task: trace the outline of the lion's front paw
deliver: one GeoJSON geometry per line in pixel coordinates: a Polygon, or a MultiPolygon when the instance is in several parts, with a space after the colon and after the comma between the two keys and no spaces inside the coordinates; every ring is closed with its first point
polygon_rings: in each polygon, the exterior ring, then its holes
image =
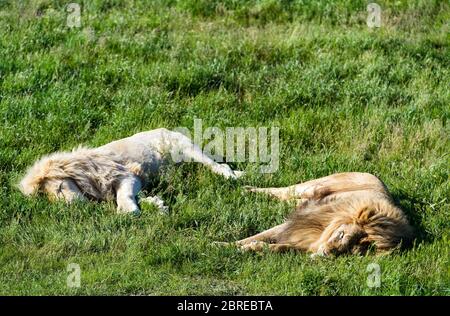
{"type": "Polygon", "coordinates": [[[264,250],[267,246],[267,243],[262,241],[257,241],[255,240],[251,242],[243,245],[238,248],[244,251],[249,251],[260,252],[264,250]]]}
{"type": "Polygon", "coordinates": [[[328,253],[325,248],[324,245],[322,245],[318,248],[317,252],[311,254],[310,256],[311,258],[324,257],[328,255],[328,253]]]}
{"type": "Polygon", "coordinates": [[[120,207],[120,205],[117,209],[117,213],[120,214],[128,214],[138,216],[140,215],[140,209],[137,207],[128,208],[120,207]]]}

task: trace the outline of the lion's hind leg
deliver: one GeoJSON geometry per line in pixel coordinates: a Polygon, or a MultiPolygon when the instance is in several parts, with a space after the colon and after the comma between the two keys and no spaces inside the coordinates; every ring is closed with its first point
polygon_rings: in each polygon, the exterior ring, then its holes
{"type": "Polygon", "coordinates": [[[245,186],[244,189],[249,192],[258,193],[263,193],[283,201],[289,200],[295,198],[296,198],[295,191],[295,186],[291,186],[278,188],[261,188],[249,186],[245,186]]]}
{"type": "Polygon", "coordinates": [[[177,132],[170,132],[169,136],[167,136],[170,140],[171,147],[170,152],[175,161],[178,162],[184,161],[185,162],[190,162],[192,161],[200,163],[208,167],[211,171],[224,177],[228,179],[236,179],[244,175],[244,171],[236,171],[232,170],[228,164],[224,163],[219,164],[215,161],[211,157],[204,153],[200,147],[192,142],[191,139],[181,133],[177,132]]]}
{"type": "Polygon", "coordinates": [[[313,200],[320,200],[331,195],[339,195],[351,192],[365,190],[373,190],[388,195],[389,194],[381,181],[373,175],[366,173],[349,172],[345,173],[339,173],[293,185],[287,187],[275,188],[266,188],[246,187],[246,191],[266,194],[280,200],[291,200],[295,199],[300,201],[313,200]]]}

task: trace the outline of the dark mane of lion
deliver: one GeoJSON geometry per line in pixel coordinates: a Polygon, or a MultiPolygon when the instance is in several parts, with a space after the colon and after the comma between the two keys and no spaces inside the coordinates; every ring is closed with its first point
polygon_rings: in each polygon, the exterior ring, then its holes
{"type": "Polygon", "coordinates": [[[387,250],[410,241],[412,237],[412,229],[407,220],[403,212],[393,204],[392,200],[387,196],[376,194],[372,196],[368,194],[365,196],[340,200],[322,201],[312,201],[301,204],[289,217],[287,227],[276,239],[276,243],[295,243],[298,248],[306,251],[310,249],[311,245],[321,237],[326,240],[330,237],[332,232],[343,224],[356,224],[363,229],[366,235],[360,242],[362,242],[374,244],[377,250],[387,250]],[[327,236],[322,236],[325,230],[329,232],[327,236]]]}

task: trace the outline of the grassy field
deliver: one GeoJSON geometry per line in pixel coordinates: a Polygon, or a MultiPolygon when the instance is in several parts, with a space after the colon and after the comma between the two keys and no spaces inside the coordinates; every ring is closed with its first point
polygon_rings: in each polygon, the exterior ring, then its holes
{"type": "Polygon", "coordinates": [[[367,27],[367,1],[183,0],[161,1],[81,1],[81,27],[67,27],[67,1],[0,1],[0,295],[40,295],[44,294],[231,295],[450,295],[449,257],[450,207],[449,164],[450,67],[449,6],[448,1],[426,0],[376,1],[382,8],[382,28],[367,27]],[[273,174],[258,174],[252,163],[233,163],[233,167],[249,171],[247,176],[237,181],[227,181],[194,163],[171,169],[146,192],[163,196],[171,210],[164,216],[151,207],[144,207],[140,217],[116,215],[114,203],[50,203],[43,197],[28,199],[14,187],[21,174],[38,156],[58,150],[68,150],[79,144],[97,146],[134,133],[159,127],[173,128],[181,126],[192,129],[194,118],[202,119],[205,127],[280,127],[280,168],[273,174]],[[210,241],[233,241],[281,223],[293,206],[263,196],[244,194],[243,185],[284,186],[342,171],[372,172],[384,181],[417,230],[417,239],[412,249],[383,256],[312,259],[307,254],[251,254],[212,246],[210,241]],[[81,287],[67,287],[68,264],[77,263],[81,270],[81,287]],[[380,265],[381,286],[368,287],[371,262],[380,265]]]}

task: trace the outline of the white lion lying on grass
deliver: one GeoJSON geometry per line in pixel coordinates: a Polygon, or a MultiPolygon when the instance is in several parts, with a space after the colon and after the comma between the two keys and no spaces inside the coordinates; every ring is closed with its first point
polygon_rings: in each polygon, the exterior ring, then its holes
{"type": "MultiPolygon", "coordinates": [[[[199,162],[209,167],[212,171],[225,177],[235,179],[240,176],[243,172],[233,170],[226,164],[219,164],[203,153],[199,147],[193,144],[189,138],[180,133],[161,128],[150,131],[138,133],[130,137],[118,140],[97,148],[86,148],[80,147],[70,152],[59,152],[43,157],[32,166],[20,182],[19,188],[26,195],[30,195],[40,192],[46,193],[51,199],[63,199],[68,202],[78,199],[107,200],[116,199],[118,212],[133,213],[140,213],[135,197],[150,177],[156,176],[164,164],[182,161],[192,161],[199,162]]],[[[162,210],[167,209],[158,197],[148,197],[147,201],[153,203],[162,210]]]]}

